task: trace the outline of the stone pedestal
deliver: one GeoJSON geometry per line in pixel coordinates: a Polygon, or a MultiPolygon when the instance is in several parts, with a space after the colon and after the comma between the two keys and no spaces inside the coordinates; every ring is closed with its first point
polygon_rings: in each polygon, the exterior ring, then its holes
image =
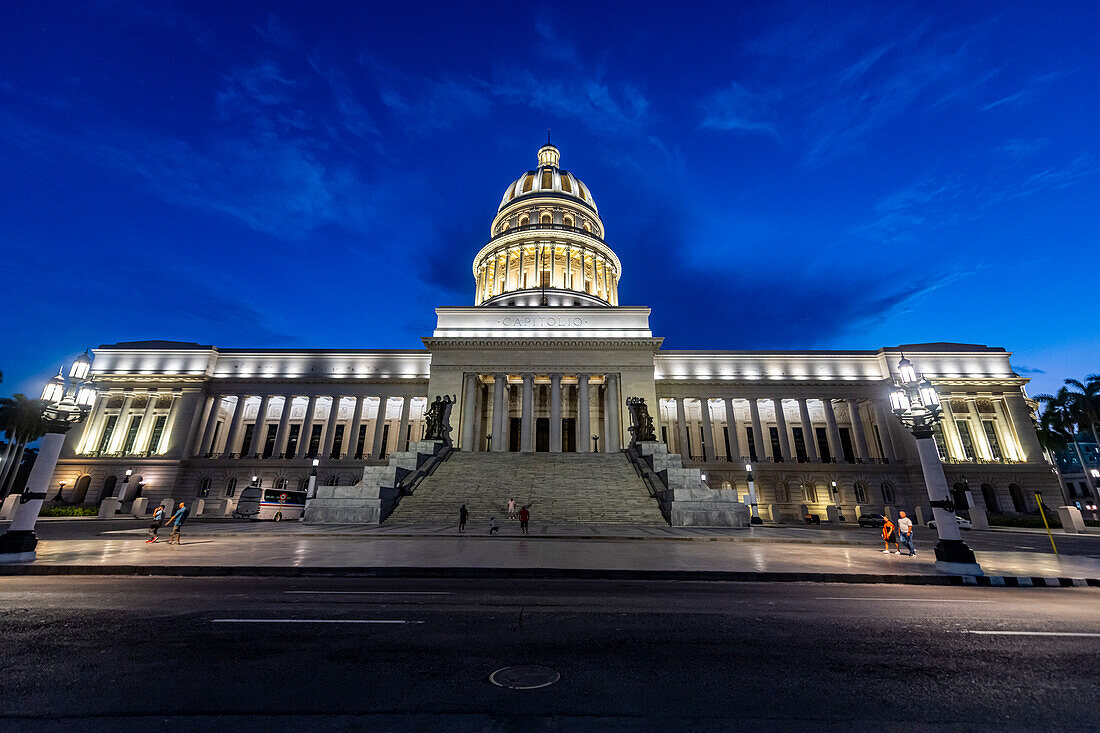
{"type": "Polygon", "coordinates": [[[205,499],[199,498],[194,501],[191,507],[191,516],[197,516],[203,513],[206,503],[205,499]]]}
{"type": "Polygon", "coordinates": [[[135,518],[144,518],[147,512],[148,499],[145,497],[139,497],[133,501],[130,512],[135,518]]]}
{"type": "Polygon", "coordinates": [[[176,502],[171,498],[166,498],[162,500],[161,505],[164,509],[166,514],[166,518],[171,516],[175,512],[176,508],[176,502]]]}
{"type": "Polygon", "coordinates": [[[826,510],[827,518],[830,523],[838,523],[842,521],[839,507],[832,505],[827,505],[826,510]]]}
{"type": "Polygon", "coordinates": [[[200,513],[204,516],[211,517],[224,517],[228,513],[229,503],[227,500],[216,499],[214,500],[206,500],[203,505],[200,513]]]}
{"type": "Polygon", "coordinates": [[[12,494],[4,498],[2,506],[0,506],[0,520],[9,520],[13,518],[21,496],[21,494],[12,494]]]}
{"type": "Polygon", "coordinates": [[[984,509],[973,504],[969,510],[969,516],[973,530],[989,530],[989,524],[987,515],[984,509]]]}
{"type": "Polygon", "coordinates": [[[924,526],[928,523],[925,517],[924,507],[917,505],[914,510],[914,515],[913,519],[915,524],[919,526],[924,526]]]}
{"type": "Polygon", "coordinates": [[[1080,510],[1073,506],[1060,506],[1058,509],[1058,515],[1065,533],[1085,533],[1085,524],[1080,510]]]}
{"type": "Polygon", "coordinates": [[[120,499],[114,497],[110,497],[103,500],[100,505],[98,516],[100,518],[107,518],[114,517],[121,508],[122,503],[120,499]]]}
{"type": "Polygon", "coordinates": [[[710,488],[702,479],[701,469],[685,468],[678,454],[669,454],[666,445],[658,441],[639,441],[633,445],[642,458],[650,467],[664,488],[657,496],[663,511],[672,526],[703,526],[748,527],[750,523],[750,507],[739,501],[735,491],[710,488]]]}

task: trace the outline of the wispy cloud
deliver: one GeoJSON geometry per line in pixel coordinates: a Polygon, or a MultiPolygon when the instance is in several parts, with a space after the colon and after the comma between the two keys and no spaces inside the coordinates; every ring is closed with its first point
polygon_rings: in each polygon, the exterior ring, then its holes
{"type": "Polygon", "coordinates": [[[1046,374],[1047,372],[1043,369],[1028,367],[1028,366],[1013,364],[1012,369],[1019,374],[1046,374]]]}
{"type": "Polygon", "coordinates": [[[1004,106],[1020,106],[1033,100],[1042,87],[1055,80],[1066,75],[1068,71],[1057,71],[1035,77],[1028,82],[1022,89],[993,101],[981,107],[981,111],[987,111],[1004,106]]]}
{"type": "Polygon", "coordinates": [[[1004,143],[996,148],[997,151],[1015,160],[1031,157],[1035,154],[1049,147],[1051,143],[1050,138],[1022,139],[1009,139],[1004,143]]]}
{"type": "Polygon", "coordinates": [[[773,137],[779,142],[779,134],[776,124],[769,118],[772,116],[762,95],[752,93],[740,84],[734,82],[727,88],[716,92],[703,104],[704,116],[701,126],[710,129],[751,134],[762,134],[773,137]]]}

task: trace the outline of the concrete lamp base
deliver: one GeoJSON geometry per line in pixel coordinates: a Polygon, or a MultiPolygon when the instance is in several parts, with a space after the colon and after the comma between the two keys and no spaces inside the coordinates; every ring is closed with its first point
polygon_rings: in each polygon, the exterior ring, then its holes
{"type": "Polygon", "coordinates": [[[936,544],[935,551],[936,561],[935,566],[938,571],[946,574],[979,576],[984,574],[977,562],[973,551],[961,540],[942,539],[936,544]]]}

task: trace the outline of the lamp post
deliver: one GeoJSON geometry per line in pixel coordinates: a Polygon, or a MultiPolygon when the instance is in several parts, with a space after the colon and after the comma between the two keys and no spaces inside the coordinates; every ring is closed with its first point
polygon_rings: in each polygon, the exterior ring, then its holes
{"type": "Polygon", "coordinates": [[[0,563],[32,561],[36,556],[37,537],[33,529],[47,493],[68,429],[86,419],[96,398],[95,386],[89,377],[92,358],[82,354],[73,364],[66,379],[62,370],[46,383],[41,396],[42,412],[47,431],[42,439],[37,458],[31,470],[26,487],[8,531],[0,536],[0,563]]]}
{"type": "Polygon", "coordinates": [[[750,520],[750,524],[755,524],[759,525],[763,523],[759,515],[758,506],[755,488],[754,475],[751,463],[746,463],[745,468],[747,472],[747,476],[751,515],[750,520]]]}
{"type": "Polygon", "coordinates": [[[981,575],[982,571],[971,549],[962,541],[951,496],[934,438],[933,428],[942,418],[942,408],[938,395],[930,382],[917,372],[911,361],[903,356],[898,364],[899,378],[895,380],[895,388],[890,395],[891,409],[902,424],[915,438],[930,504],[932,508],[939,540],[935,548],[936,565],[941,571],[969,575],[981,575]]]}
{"type": "Polygon", "coordinates": [[[298,520],[304,522],[309,505],[315,495],[317,473],[317,469],[320,461],[316,458],[312,460],[312,464],[307,486],[306,499],[302,514],[298,520]]]}
{"type": "Polygon", "coordinates": [[[61,480],[57,482],[59,485],[58,492],[52,501],[55,503],[63,503],[63,491],[67,481],[61,480]]]}
{"type": "Polygon", "coordinates": [[[122,484],[117,493],[120,502],[124,502],[128,497],[129,482],[133,473],[133,469],[129,468],[125,471],[122,484]]]}
{"type": "Polygon", "coordinates": [[[599,443],[600,435],[592,435],[592,439],[594,442],[594,452],[599,454],[599,443]]]}

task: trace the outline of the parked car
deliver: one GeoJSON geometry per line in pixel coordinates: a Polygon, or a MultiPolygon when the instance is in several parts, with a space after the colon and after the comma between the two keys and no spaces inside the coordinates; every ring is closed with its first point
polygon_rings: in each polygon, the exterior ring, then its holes
{"type": "Polygon", "coordinates": [[[858,519],[858,525],[861,527],[883,527],[885,523],[885,517],[881,514],[861,514],[858,519]]]}
{"type": "MultiPolygon", "coordinates": [[[[956,521],[959,528],[962,529],[968,530],[972,529],[972,524],[969,519],[956,515],[956,521]]],[[[935,520],[930,520],[927,525],[930,528],[935,529],[936,525],[935,520]]]]}
{"type": "Polygon", "coordinates": [[[821,521],[819,515],[807,513],[804,517],[805,524],[809,524],[820,525],[821,521]]]}

